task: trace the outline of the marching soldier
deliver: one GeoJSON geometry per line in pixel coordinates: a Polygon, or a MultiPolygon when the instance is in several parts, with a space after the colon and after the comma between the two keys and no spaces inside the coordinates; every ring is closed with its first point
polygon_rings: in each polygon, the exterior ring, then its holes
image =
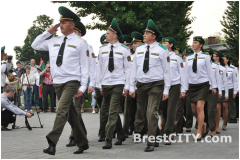
{"type": "Polygon", "coordinates": [[[124,45],[119,43],[119,39],[122,33],[119,27],[115,18],[114,18],[111,23],[106,33],[106,38],[109,43],[100,47],[99,54],[99,58],[97,72],[97,87],[100,88],[100,91],[103,96],[103,103],[101,113],[108,115],[108,120],[106,126],[105,133],[106,131],[106,140],[103,149],[108,149],[112,148],[112,139],[114,131],[116,128],[116,126],[121,127],[117,130],[122,133],[117,136],[118,140],[114,145],[121,145],[125,139],[124,132],[122,128],[121,120],[119,114],[120,106],[119,101],[121,100],[122,94],[126,97],[128,93],[129,87],[129,79],[131,68],[131,64],[130,51],[128,47],[124,45]]]}
{"type": "MultiPolygon", "coordinates": [[[[130,96],[135,97],[135,83],[137,88],[137,110],[135,122],[135,134],[140,134],[142,138],[144,133],[145,115],[147,115],[148,131],[148,136],[157,136],[158,120],[159,120],[158,111],[161,99],[166,100],[168,99],[168,94],[170,86],[170,60],[168,51],[166,47],[156,41],[159,36],[163,38],[163,36],[154,23],[151,19],[150,19],[145,30],[144,35],[144,41],[145,43],[137,47],[135,53],[135,58],[134,58],[131,72],[130,85],[130,96]]],[[[148,139],[147,146],[144,151],[149,152],[154,150],[155,142],[150,142],[148,139]]]]}
{"type": "Polygon", "coordinates": [[[49,146],[48,148],[43,150],[43,152],[51,155],[55,155],[56,149],[56,145],[67,121],[72,125],[74,139],[78,147],[74,154],[78,154],[82,153],[89,148],[87,138],[82,125],[80,123],[78,114],[72,101],[73,96],[77,93],[76,97],[82,96],[85,91],[87,87],[88,77],[88,68],[87,45],[83,39],[82,39],[74,33],[74,29],[76,21],[80,21],[80,18],[70,10],[66,8],[61,6],[58,10],[61,15],[60,19],[60,23],[55,25],[54,26],[37,37],[31,45],[33,49],[38,50],[45,51],[49,51],[49,55],[51,67],[51,71],[53,80],[54,87],[59,101],[58,108],[52,131],[46,136],[49,146]],[[49,36],[56,33],[57,29],[60,26],[63,36],[58,37],[54,37],[50,39],[46,40],[49,36]]]}
{"type": "Polygon", "coordinates": [[[174,52],[180,55],[182,55],[183,51],[181,47],[177,46],[176,45],[175,50],[174,52]]]}

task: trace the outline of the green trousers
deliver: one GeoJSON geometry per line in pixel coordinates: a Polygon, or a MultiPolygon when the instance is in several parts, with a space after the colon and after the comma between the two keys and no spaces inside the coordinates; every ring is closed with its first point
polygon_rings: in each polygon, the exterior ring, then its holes
{"type": "Polygon", "coordinates": [[[217,106],[218,94],[218,90],[217,88],[217,93],[214,95],[212,95],[212,90],[210,90],[207,98],[207,105],[208,123],[207,121],[210,130],[213,131],[215,131],[216,126],[216,122],[217,106]]]}
{"type": "Polygon", "coordinates": [[[185,107],[186,113],[186,123],[185,127],[188,128],[192,128],[193,122],[193,115],[191,107],[190,98],[189,94],[186,98],[186,103],[185,107]]]}
{"type": "MultiPolygon", "coordinates": [[[[137,133],[144,134],[144,130],[146,121],[145,116],[147,117],[148,135],[148,136],[152,136],[156,137],[157,135],[158,123],[159,117],[158,112],[159,108],[159,104],[161,103],[160,99],[162,98],[164,81],[162,80],[160,81],[153,82],[147,83],[143,83],[137,82],[137,109],[135,123],[135,133],[137,133]]],[[[152,143],[148,141],[147,145],[153,145],[156,143],[152,143]]]]}
{"type": "Polygon", "coordinates": [[[123,127],[125,134],[128,134],[129,130],[129,128],[132,130],[134,130],[135,115],[136,113],[136,100],[137,94],[135,91],[135,98],[133,98],[128,94],[127,98],[125,98],[124,113],[124,122],[123,127]]]}
{"type": "Polygon", "coordinates": [[[80,82],[76,81],[71,81],[61,84],[54,84],[54,86],[58,100],[59,100],[57,114],[56,112],[56,117],[54,123],[53,129],[52,130],[46,137],[48,141],[48,143],[52,142],[56,145],[62,133],[64,127],[67,121],[70,123],[73,129],[73,135],[75,139],[76,143],[78,147],[81,147],[89,143],[88,142],[88,141],[85,133],[83,127],[82,127],[75,107],[72,100],[73,97],[77,92],[80,86],[80,82]]]}
{"type": "Polygon", "coordinates": [[[96,97],[97,103],[99,108],[101,109],[101,108],[103,97],[100,92],[100,89],[96,88],[95,87],[96,97]]]}
{"type": "Polygon", "coordinates": [[[177,104],[177,108],[175,122],[174,121],[175,127],[175,132],[180,133],[184,132],[183,131],[183,127],[185,127],[184,111],[184,107],[186,103],[186,98],[182,98],[178,100],[177,104]]]}
{"type": "Polygon", "coordinates": [[[113,134],[116,129],[117,131],[117,139],[120,140],[125,140],[125,137],[124,132],[122,128],[122,125],[121,120],[119,115],[120,107],[120,103],[119,103],[122,97],[123,90],[124,86],[123,84],[118,84],[120,85],[111,85],[113,86],[107,85],[102,85],[103,93],[103,99],[102,108],[100,113],[103,113],[104,117],[106,117],[108,116],[106,127],[105,129],[106,137],[107,140],[112,141],[113,134]]]}
{"type": "Polygon", "coordinates": [[[169,98],[166,100],[159,103],[160,105],[159,109],[162,111],[162,115],[160,116],[164,116],[162,118],[162,130],[166,135],[170,135],[174,130],[174,124],[176,115],[177,107],[177,103],[179,99],[180,95],[180,84],[176,84],[178,85],[171,86],[170,90],[169,91],[169,98]]]}
{"type": "MultiPolygon", "coordinates": [[[[77,111],[79,120],[81,125],[83,129],[85,134],[87,134],[87,131],[84,123],[82,117],[81,110],[81,106],[83,102],[83,96],[76,98],[74,94],[73,100],[76,110],[77,111]]],[[[73,128],[70,135],[70,139],[72,137],[74,137],[73,134],[73,128]]]]}
{"type": "Polygon", "coordinates": [[[235,120],[236,118],[236,106],[235,99],[233,97],[233,89],[229,89],[229,101],[228,99],[229,105],[229,118],[227,119],[231,120],[235,120]]]}

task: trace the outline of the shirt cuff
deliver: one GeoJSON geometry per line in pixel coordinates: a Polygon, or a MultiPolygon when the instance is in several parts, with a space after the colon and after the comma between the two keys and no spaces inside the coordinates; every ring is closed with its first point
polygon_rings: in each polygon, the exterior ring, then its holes
{"type": "Polygon", "coordinates": [[[84,93],[85,92],[87,87],[83,86],[82,85],[79,89],[80,91],[84,93]]]}
{"type": "Polygon", "coordinates": [[[181,92],[185,92],[185,88],[183,87],[181,87],[181,92]]]}
{"type": "Polygon", "coordinates": [[[131,86],[129,92],[135,92],[135,87],[133,86],[131,86]]]}
{"type": "Polygon", "coordinates": [[[90,82],[89,85],[90,86],[95,87],[95,83],[94,82],[90,82]]]}
{"type": "Polygon", "coordinates": [[[168,95],[169,93],[169,89],[168,88],[164,88],[164,90],[163,94],[164,94],[168,95]]]}
{"type": "Polygon", "coordinates": [[[129,90],[129,85],[125,85],[124,89],[129,90]]]}
{"type": "Polygon", "coordinates": [[[101,87],[102,89],[101,85],[102,84],[97,84],[96,87],[100,89],[101,87]]]}
{"type": "Polygon", "coordinates": [[[219,90],[219,94],[222,94],[222,90],[219,90]]]}
{"type": "Polygon", "coordinates": [[[95,88],[92,93],[92,95],[96,95],[95,88]]]}

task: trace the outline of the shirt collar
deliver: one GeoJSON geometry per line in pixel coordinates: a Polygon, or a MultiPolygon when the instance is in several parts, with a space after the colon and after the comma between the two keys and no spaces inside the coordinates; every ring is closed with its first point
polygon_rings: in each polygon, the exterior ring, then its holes
{"type": "Polygon", "coordinates": [[[120,43],[119,41],[113,44],[109,43],[108,42],[108,46],[110,49],[112,44],[114,47],[113,48],[118,46],[120,43]]]}
{"type": "Polygon", "coordinates": [[[158,42],[156,41],[150,44],[145,43],[145,45],[146,49],[149,44],[150,48],[152,48],[157,45],[158,45],[158,42]]]}
{"type": "Polygon", "coordinates": [[[197,54],[198,56],[201,55],[202,51],[201,51],[197,53],[195,53],[195,52],[194,50],[194,55],[196,55],[197,54]]]}
{"type": "Polygon", "coordinates": [[[170,56],[175,53],[172,51],[170,53],[169,51],[169,56],[170,56]]]}
{"type": "Polygon", "coordinates": [[[67,37],[67,39],[70,39],[76,35],[74,31],[73,33],[72,33],[67,36],[63,35],[63,37],[67,37]]]}

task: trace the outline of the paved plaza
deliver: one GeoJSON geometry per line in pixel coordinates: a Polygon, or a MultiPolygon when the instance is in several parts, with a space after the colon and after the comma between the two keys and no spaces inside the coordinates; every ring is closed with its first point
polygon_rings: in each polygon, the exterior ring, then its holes
{"type": "MultiPolygon", "coordinates": [[[[219,135],[229,135],[233,138],[231,143],[217,143],[195,142],[192,136],[187,144],[183,136],[183,143],[173,143],[169,146],[167,146],[162,143],[152,152],[144,152],[144,149],[147,143],[133,143],[132,138],[134,137],[130,135],[125,142],[120,146],[113,145],[112,149],[108,150],[103,150],[102,147],[105,142],[98,142],[99,114],[83,113],[83,119],[87,129],[87,137],[89,141],[89,149],[82,154],[74,155],[73,153],[78,147],[66,147],[71,129],[70,125],[67,123],[61,136],[56,148],[56,155],[54,156],[42,153],[44,148],[48,147],[47,141],[45,137],[50,131],[52,129],[54,120],[56,115],[55,113],[40,113],[41,120],[44,125],[44,128],[33,128],[31,132],[27,128],[17,129],[9,132],[5,131],[1,131],[1,158],[6,159],[47,159],[51,158],[62,159],[176,159],[196,159],[200,158],[207,159],[239,159],[239,123],[235,124],[232,123],[227,125],[227,131],[220,130],[221,134],[219,135]]],[[[30,126],[35,127],[39,127],[39,123],[36,112],[33,118],[29,119],[28,118],[30,126]]],[[[25,126],[24,120],[25,122],[24,116],[18,116],[16,126],[25,126]]],[[[196,129],[192,128],[192,133],[196,133],[196,129]]],[[[117,139],[113,139],[113,143],[115,143],[117,139]]],[[[122,113],[120,118],[123,118],[122,113]]],[[[184,130],[184,134],[186,134],[185,129],[184,130]]],[[[222,119],[220,123],[222,125],[222,119]]],[[[179,137],[175,138],[178,140],[179,137]]],[[[195,125],[195,118],[194,123],[195,125]]]]}

